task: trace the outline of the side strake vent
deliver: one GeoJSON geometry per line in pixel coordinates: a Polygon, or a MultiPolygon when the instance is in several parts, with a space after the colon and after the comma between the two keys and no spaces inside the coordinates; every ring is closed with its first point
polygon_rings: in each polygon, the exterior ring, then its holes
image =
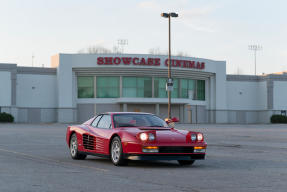
{"type": "Polygon", "coordinates": [[[83,142],[84,148],[90,150],[94,150],[94,138],[95,140],[94,136],[89,135],[85,134],[83,134],[83,142]]]}

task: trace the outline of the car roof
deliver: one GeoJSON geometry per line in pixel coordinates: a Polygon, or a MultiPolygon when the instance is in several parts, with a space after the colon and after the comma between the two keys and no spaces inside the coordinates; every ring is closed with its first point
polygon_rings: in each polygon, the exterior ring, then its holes
{"type": "Polygon", "coordinates": [[[103,113],[100,114],[108,114],[110,115],[113,114],[147,114],[154,115],[152,113],[140,112],[107,112],[103,113]]]}

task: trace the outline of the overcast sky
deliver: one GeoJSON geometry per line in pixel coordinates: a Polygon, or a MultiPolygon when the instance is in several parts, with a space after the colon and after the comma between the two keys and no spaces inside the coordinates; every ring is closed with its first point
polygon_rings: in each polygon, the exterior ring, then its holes
{"type": "Polygon", "coordinates": [[[254,55],[248,48],[248,44],[262,44],[263,50],[257,53],[257,70],[258,74],[276,72],[287,70],[287,1],[281,0],[148,0],[34,0],[0,0],[0,63],[16,63],[22,66],[31,66],[33,53],[35,57],[33,65],[50,67],[50,56],[59,53],[76,53],[81,49],[94,45],[102,46],[111,49],[116,46],[118,39],[128,39],[128,44],[125,49],[125,53],[148,53],[151,48],[167,51],[168,45],[167,38],[168,20],[161,17],[159,13],[173,11],[178,13],[180,17],[172,19],[172,53],[184,52],[190,56],[218,60],[225,60],[227,64],[227,73],[231,74],[239,72],[245,74],[254,74],[254,55]]]}

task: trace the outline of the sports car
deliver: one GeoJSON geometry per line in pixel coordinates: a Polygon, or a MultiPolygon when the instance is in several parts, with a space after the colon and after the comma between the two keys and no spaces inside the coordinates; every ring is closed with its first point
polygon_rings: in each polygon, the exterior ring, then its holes
{"type": "MultiPolygon", "coordinates": [[[[202,133],[184,130],[178,130],[168,125],[165,121],[153,114],[148,113],[128,112],[110,112],[97,115],[81,125],[69,126],[66,133],[66,141],[70,150],[70,154],[73,159],[85,159],[87,155],[93,155],[103,157],[110,158],[114,165],[122,165],[126,164],[128,160],[177,160],[180,165],[189,165],[193,164],[195,160],[201,160],[205,158],[206,146],[207,146],[202,133]]],[[[170,124],[171,120],[168,121],[170,124]]]]}

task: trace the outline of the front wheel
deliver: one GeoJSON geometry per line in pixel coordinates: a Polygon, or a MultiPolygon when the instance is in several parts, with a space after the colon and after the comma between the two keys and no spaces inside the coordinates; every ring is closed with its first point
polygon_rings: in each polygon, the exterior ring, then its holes
{"type": "Polygon", "coordinates": [[[123,151],[120,138],[118,137],[114,137],[111,144],[110,150],[111,160],[113,163],[113,164],[117,166],[124,165],[128,162],[126,161],[128,160],[124,159],[123,155],[123,151]]]}
{"type": "Polygon", "coordinates": [[[70,140],[70,152],[72,159],[81,160],[85,159],[86,157],[86,155],[82,154],[79,153],[78,148],[78,143],[76,133],[73,133],[70,140]]]}
{"type": "Polygon", "coordinates": [[[183,166],[191,165],[196,161],[194,160],[178,160],[178,163],[183,166]]]}

